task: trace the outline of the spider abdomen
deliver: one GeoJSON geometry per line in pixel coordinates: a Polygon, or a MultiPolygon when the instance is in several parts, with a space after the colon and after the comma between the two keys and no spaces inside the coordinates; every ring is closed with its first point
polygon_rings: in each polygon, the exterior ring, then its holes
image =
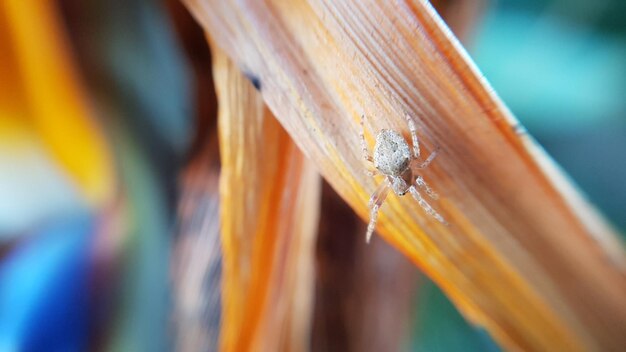
{"type": "Polygon", "coordinates": [[[411,157],[409,145],[403,137],[395,131],[384,129],[377,133],[373,156],[374,166],[383,174],[391,176],[400,176],[408,169],[411,157]]]}

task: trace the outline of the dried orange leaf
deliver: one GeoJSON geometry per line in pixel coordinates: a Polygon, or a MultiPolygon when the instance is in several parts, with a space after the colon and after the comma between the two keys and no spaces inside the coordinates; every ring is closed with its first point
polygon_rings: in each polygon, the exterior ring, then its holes
{"type": "MultiPolygon", "coordinates": [[[[406,112],[414,119],[427,152],[440,147],[440,154],[422,175],[442,197],[434,205],[450,225],[445,227],[426,214],[412,199],[391,196],[382,208],[378,227],[382,236],[403,252],[436,281],[469,319],[485,327],[504,347],[527,350],[616,350],[626,345],[626,282],[622,265],[625,256],[615,236],[593,212],[528,137],[493,92],[426,1],[248,1],[186,0],[188,7],[213,39],[259,87],[269,107],[302,151],[312,160],[331,185],[365,220],[369,218],[367,202],[379,181],[368,176],[359,145],[359,115],[367,114],[374,129],[388,128],[409,133],[404,118],[406,112]]],[[[370,147],[374,136],[367,134],[370,147]]]]}
{"type": "Polygon", "coordinates": [[[308,341],[312,299],[314,241],[319,210],[320,178],[263,103],[261,96],[233,63],[214,47],[213,64],[215,84],[218,97],[218,122],[222,168],[220,178],[222,236],[224,265],[223,278],[223,314],[220,347],[226,351],[251,351],[306,350],[308,341]]]}

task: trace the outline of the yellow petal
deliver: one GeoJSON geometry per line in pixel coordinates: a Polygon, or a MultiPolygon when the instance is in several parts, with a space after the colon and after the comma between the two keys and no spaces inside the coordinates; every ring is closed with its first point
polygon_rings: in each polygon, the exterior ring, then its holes
{"type": "Polygon", "coordinates": [[[87,200],[92,203],[99,203],[112,196],[113,184],[112,165],[101,130],[94,124],[93,113],[88,104],[85,93],[79,82],[54,3],[43,0],[8,0],[0,2],[0,48],[2,52],[0,59],[0,119],[0,135],[12,135],[18,124],[20,129],[33,131],[34,135],[43,141],[53,156],[79,184],[87,200]]]}
{"type": "MultiPolygon", "coordinates": [[[[578,196],[545,156],[536,152],[535,144],[521,133],[521,128],[493,92],[426,1],[361,1],[281,0],[227,2],[216,0],[188,0],[184,1],[214,41],[259,85],[266,103],[304,154],[314,161],[322,175],[364,220],[369,218],[367,203],[379,180],[368,176],[359,145],[359,116],[366,113],[374,130],[386,128],[408,133],[405,113],[415,121],[426,153],[440,146],[440,154],[422,176],[442,197],[432,204],[450,225],[440,224],[411,198],[390,196],[381,209],[378,228],[383,236],[422,268],[447,294],[468,318],[486,328],[505,348],[525,350],[617,350],[626,345],[626,281],[622,267],[624,250],[606,251],[607,243],[617,243],[615,236],[578,196]]],[[[366,133],[370,146],[374,135],[366,133]]]]}

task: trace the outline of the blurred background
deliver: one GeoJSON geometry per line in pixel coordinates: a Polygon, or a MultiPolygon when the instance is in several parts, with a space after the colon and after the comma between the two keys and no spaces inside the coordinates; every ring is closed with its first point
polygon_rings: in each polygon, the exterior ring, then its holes
{"type": "MultiPolygon", "coordinates": [[[[179,1],[121,0],[3,0],[0,4],[0,351],[59,351],[112,350],[116,351],[215,350],[219,333],[221,260],[217,186],[219,163],[215,125],[217,107],[212,83],[210,54],[202,32],[179,1]]],[[[621,0],[498,0],[441,0],[432,2],[509,108],[622,234],[626,232],[626,4],[621,0]]],[[[314,351],[499,351],[485,330],[468,324],[444,295],[407,260],[379,240],[366,247],[362,239],[364,225],[327,185],[324,186],[316,259],[316,283],[311,346],[314,351]]]]}

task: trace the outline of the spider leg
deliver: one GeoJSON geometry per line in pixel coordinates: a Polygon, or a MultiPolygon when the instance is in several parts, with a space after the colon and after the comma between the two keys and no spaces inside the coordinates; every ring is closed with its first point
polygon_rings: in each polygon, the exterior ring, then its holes
{"type": "Polygon", "coordinates": [[[425,201],[421,195],[414,186],[410,186],[409,190],[412,196],[417,200],[419,204],[426,212],[437,220],[441,223],[445,225],[447,225],[447,223],[442,216],[431,207],[429,203],[425,201]]]}
{"type": "Polygon", "coordinates": [[[362,152],[364,158],[371,163],[373,163],[373,159],[369,152],[366,141],[364,135],[365,128],[364,121],[365,116],[361,115],[360,123],[361,127],[360,134],[359,132],[360,137],[360,141],[362,152]]]}
{"type": "Polygon", "coordinates": [[[371,197],[369,202],[370,214],[370,221],[367,228],[366,237],[366,243],[369,243],[373,232],[374,232],[377,220],[378,214],[378,210],[385,200],[388,193],[390,189],[388,180],[386,178],[378,187],[371,197]]]}
{"type": "Polygon", "coordinates": [[[417,176],[416,180],[415,178],[415,183],[418,187],[422,188],[431,199],[436,200],[439,198],[438,194],[426,183],[422,176],[417,176]]]}
{"type": "Polygon", "coordinates": [[[416,127],[413,120],[409,115],[410,114],[405,114],[405,118],[409,127],[410,132],[412,140],[412,143],[414,158],[419,158],[420,154],[420,148],[416,130],[416,127]]]}
{"type": "Polygon", "coordinates": [[[431,153],[427,158],[427,159],[420,163],[413,164],[411,167],[414,172],[417,170],[426,168],[434,159],[438,154],[439,150],[439,148],[438,148],[432,152],[431,153]]]}

